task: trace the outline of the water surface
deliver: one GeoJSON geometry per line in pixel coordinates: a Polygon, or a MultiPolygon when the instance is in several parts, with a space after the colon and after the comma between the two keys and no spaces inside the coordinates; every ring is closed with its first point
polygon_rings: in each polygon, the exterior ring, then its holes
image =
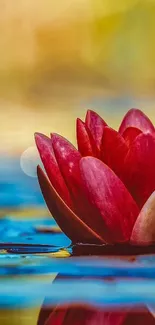
{"type": "Polygon", "coordinates": [[[48,306],[52,306],[58,303],[80,303],[102,308],[116,308],[130,305],[139,306],[143,305],[148,306],[153,306],[155,302],[155,254],[120,256],[103,256],[101,247],[85,246],[74,247],[66,236],[61,231],[57,226],[54,220],[49,214],[44,204],[36,178],[30,178],[23,174],[20,168],[18,159],[3,158],[1,161],[0,176],[0,206],[1,204],[0,234],[0,309],[5,309],[14,310],[24,308],[40,308],[43,301],[48,306]],[[82,251],[85,253],[80,256],[82,251]]]}

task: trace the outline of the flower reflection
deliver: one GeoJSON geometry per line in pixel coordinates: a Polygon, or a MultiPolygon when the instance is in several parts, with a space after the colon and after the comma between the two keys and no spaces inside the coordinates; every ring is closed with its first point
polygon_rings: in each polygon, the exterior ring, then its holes
{"type": "Polygon", "coordinates": [[[155,324],[155,320],[153,316],[149,312],[149,311],[144,308],[141,312],[131,311],[127,312],[106,312],[101,310],[89,309],[91,308],[76,306],[78,307],[68,307],[64,308],[60,307],[57,308],[53,311],[45,322],[45,325],[82,325],[138,325],[136,324],[143,325],[151,325],[155,324]]]}
{"type": "MultiPolygon", "coordinates": [[[[121,305],[114,309],[111,308],[106,310],[106,306],[98,307],[92,306],[85,304],[85,305],[80,303],[76,304],[71,304],[71,303],[63,305],[64,304],[59,304],[56,306],[49,308],[46,304],[49,299],[46,298],[40,312],[37,325],[139,325],[155,325],[155,319],[151,311],[151,307],[149,310],[145,305],[140,306],[137,308],[133,305],[130,304],[126,307],[121,307],[121,305]]],[[[55,281],[56,281],[62,278],[59,274],[55,281]]]]}

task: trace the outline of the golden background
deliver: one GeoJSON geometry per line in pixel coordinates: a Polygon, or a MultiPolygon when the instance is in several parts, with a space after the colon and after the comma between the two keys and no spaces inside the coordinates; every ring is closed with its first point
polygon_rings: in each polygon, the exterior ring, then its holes
{"type": "Polygon", "coordinates": [[[33,132],[38,131],[47,133],[53,131],[60,133],[74,140],[75,134],[75,119],[77,115],[83,116],[87,108],[96,108],[113,126],[117,126],[122,114],[129,108],[136,105],[146,111],[154,121],[154,103],[155,73],[155,1],[117,0],[59,0],[55,1],[49,0],[13,0],[0,0],[0,114],[1,150],[10,154],[19,153],[33,144],[33,132]]]}

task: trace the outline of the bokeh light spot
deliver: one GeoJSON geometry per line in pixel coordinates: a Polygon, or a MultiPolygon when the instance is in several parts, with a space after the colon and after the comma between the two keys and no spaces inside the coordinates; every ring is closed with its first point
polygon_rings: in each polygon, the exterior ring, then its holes
{"type": "Polygon", "coordinates": [[[22,154],[20,158],[20,165],[23,172],[27,175],[31,177],[37,177],[37,165],[40,165],[42,169],[43,167],[43,166],[38,152],[36,147],[32,146],[32,147],[27,148],[22,154]]]}

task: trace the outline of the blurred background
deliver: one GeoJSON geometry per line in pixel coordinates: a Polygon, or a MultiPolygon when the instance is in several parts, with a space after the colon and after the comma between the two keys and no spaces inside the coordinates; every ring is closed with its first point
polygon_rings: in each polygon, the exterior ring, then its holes
{"type": "MultiPolygon", "coordinates": [[[[18,242],[31,243],[59,243],[55,238],[36,234],[35,225],[38,225],[38,216],[43,224],[53,218],[44,221],[43,217],[49,218],[47,210],[44,206],[42,196],[36,179],[28,176],[35,176],[36,163],[38,158],[34,149],[34,132],[38,131],[44,133],[56,132],[62,134],[75,143],[75,120],[77,116],[83,118],[88,107],[94,109],[101,114],[108,123],[117,128],[124,113],[131,107],[138,107],[148,114],[155,124],[155,44],[154,40],[155,30],[155,0],[43,0],[0,0],[0,137],[1,141],[0,154],[0,216],[4,217],[1,223],[0,231],[1,241],[14,243],[18,242]],[[25,224],[21,222],[29,217],[30,221],[25,224]]],[[[23,311],[11,312],[12,324],[27,323],[27,318],[30,324],[36,324],[39,308],[35,311],[23,311]]],[[[5,310],[0,316],[0,324],[10,324],[5,310]]],[[[63,246],[67,246],[65,237],[63,246]]]]}
{"type": "Polygon", "coordinates": [[[155,0],[104,0],[59,0],[55,1],[47,0],[18,0],[10,1],[0,0],[0,115],[1,151],[8,155],[20,154],[28,147],[34,145],[33,134],[36,131],[47,133],[53,131],[61,133],[74,142],[75,136],[75,119],[77,115],[83,117],[87,108],[94,108],[104,116],[108,122],[117,127],[123,113],[129,108],[135,106],[143,109],[155,122],[154,109],[155,67],[155,45],[154,41],[155,29],[155,0]]]}

